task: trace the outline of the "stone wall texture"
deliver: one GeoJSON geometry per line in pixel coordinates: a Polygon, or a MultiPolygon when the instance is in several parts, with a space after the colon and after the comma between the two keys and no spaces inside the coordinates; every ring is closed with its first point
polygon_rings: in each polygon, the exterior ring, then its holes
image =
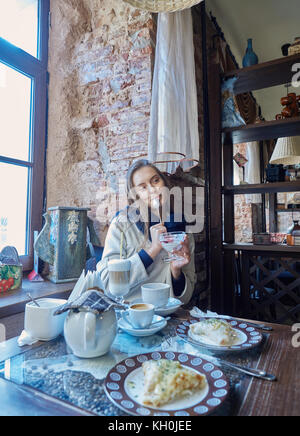
{"type": "Polygon", "coordinates": [[[154,53],[153,30],[155,25],[151,14],[136,9],[119,0],[51,0],[51,24],[49,54],[49,116],[47,160],[47,207],[65,205],[91,207],[90,217],[94,220],[96,230],[103,243],[108,224],[111,218],[109,205],[114,191],[122,181],[132,160],[147,153],[147,142],[151,92],[151,83],[154,53]]]}

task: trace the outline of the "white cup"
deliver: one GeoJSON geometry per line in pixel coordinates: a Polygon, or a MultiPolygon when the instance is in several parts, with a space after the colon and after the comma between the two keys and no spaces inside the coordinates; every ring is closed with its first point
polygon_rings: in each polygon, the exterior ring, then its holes
{"type": "Polygon", "coordinates": [[[26,304],[25,311],[25,320],[24,325],[25,331],[37,340],[46,341],[52,340],[61,334],[64,328],[64,322],[68,312],[55,316],[53,315],[57,308],[66,303],[67,303],[67,300],[48,298],[42,298],[35,301],[41,306],[38,307],[32,302],[26,304]]]}
{"type": "Polygon", "coordinates": [[[155,309],[154,305],[150,304],[140,303],[134,303],[129,307],[128,311],[124,313],[125,319],[128,317],[130,322],[134,328],[140,329],[144,329],[148,328],[151,324],[155,313],[155,309]]]}
{"type": "Polygon", "coordinates": [[[157,308],[166,306],[168,302],[170,294],[170,285],[162,283],[148,283],[141,286],[142,298],[144,303],[151,304],[152,304],[157,308]]]}

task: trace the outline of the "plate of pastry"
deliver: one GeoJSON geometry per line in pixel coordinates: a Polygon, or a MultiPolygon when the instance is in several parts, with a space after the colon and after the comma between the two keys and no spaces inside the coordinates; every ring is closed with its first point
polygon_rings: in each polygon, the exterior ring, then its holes
{"type": "Polygon", "coordinates": [[[203,347],[214,351],[231,352],[238,351],[238,352],[256,347],[263,341],[263,335],[252,326],[250,326],[245,322],[234,320],[227,321],[226,319],[210,317],[212,318],[191,318],[177,325],[176,332],[177,336],[189,343],[203,347]]]}
{"type": "Polygon", "coordinates": [[[126,359],[116,365],[108,374],[104,383],[104,388],[107,396],[116,406],[130,415],[139,416],[198,416],[210,414],[226,400],[230,388],[229,383],[220,368],[205,360],[188,354],[169,351],[167,352],[156,352],[137,355],[126,359]]]}

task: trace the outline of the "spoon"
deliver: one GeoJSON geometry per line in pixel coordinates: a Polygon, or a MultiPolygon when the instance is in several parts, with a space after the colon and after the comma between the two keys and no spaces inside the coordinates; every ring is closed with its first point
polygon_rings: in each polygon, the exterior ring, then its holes
{"type": "Polygon", "coordinates": [[[30,299],[37,307],[41,307],[31,295],[30,293],[25,294],[30,298],[30,299]]]}
{"type": "Polygon", "coordinates": [[[161,224],[162,222],[162,217],[160,211],[160,202],[159,198],[155,198],[153,201],[153,206],[157,211],[159,216],[160,222],[161,224]]]}
{"type": "Polygon", "coordinates": [[[153,328],[151,327],[158,325],[156,324],[160,324],[163,320],[167,321],[171,319],[170,315],[169,317],[164,318],[151,324],[152,325],[149,327],[153,328]]]}

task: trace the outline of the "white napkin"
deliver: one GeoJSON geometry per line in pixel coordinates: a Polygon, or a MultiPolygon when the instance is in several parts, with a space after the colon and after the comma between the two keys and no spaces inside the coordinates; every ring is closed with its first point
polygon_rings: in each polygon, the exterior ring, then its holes
{"type": "Polygon", "coordinates": [[[103,283],[100,277],[100,272],[96,271],[93,272],[89,271],[86,275],[84,269],[74,288],[70,296],[69,297],[68,302],[72,302],[73,301],[79,297],[85,292],[90,289],[97,287],[104,290],[105,288],[103,283]]]}
{"type": "Polygon", "coordinates": [[[195,306],[190,312],[190,315],[197,318],[206,317],[213,317],[217,318],[222,316],[223,315],[218,315],[217,313],[209,311],[205,312],[201,311],[200,309],[195,306]]]}
{"type": "Polygon", "coordinates": [[[19,347],[21,347],[27,345],[32,345],[37,342],[38,342],[38,339],[32,337],[29,333],[24,330],[23,330],[17,341],[19,347]]]}

